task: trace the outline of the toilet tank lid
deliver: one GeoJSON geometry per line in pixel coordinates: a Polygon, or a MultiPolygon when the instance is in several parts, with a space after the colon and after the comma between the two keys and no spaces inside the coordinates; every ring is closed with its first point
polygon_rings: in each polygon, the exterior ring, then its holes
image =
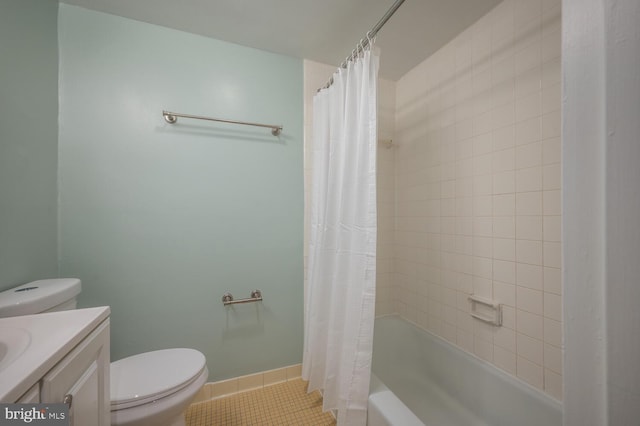
{"type": "Polygon", "coordinates": [[[206,360],[203,354],[197,350],[185,348],[174,348],[148,352],[128,357],[111,363],[110,370],[110,387],[111,409],[120,409],[138,405],[149,402],[176,392],[190,383],[200,375],[206,367],[206,360]]]}
{"type": "Polygon", "coordinates": [[[34,281],[0,292],[0,318],[41,313],[72,299],[80,293],[81,289],[81,281],[76,278],[60,278],[58,279],[47,279],[34,281]]]}

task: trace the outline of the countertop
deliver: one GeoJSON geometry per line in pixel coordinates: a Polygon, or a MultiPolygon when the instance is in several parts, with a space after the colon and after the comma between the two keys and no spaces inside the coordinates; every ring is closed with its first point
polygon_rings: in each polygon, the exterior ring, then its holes
{"type": "Polygon", "coordinates": [[[0,319],[0,328],[5,327],[20,328],[28,331],[30,335],[30,343],[26,350],[16,359],[0,371],[0,402],[11,403],[17,400],[101,323],[110,316],[110,307],[97,307],[6,318],[0,319]]]}

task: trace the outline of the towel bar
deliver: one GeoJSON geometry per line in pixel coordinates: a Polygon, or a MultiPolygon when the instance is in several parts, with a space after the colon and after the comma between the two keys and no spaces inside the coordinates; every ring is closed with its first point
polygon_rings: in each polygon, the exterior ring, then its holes
{"type": "Polygon", "coordinates": [[[254,302],[262,301],[263,300],[261,291],[256,289],[252,291],[249,298],[235,300],[230,292],[227,292],[223,295],[222,300],[224,306],[254,302]]]}

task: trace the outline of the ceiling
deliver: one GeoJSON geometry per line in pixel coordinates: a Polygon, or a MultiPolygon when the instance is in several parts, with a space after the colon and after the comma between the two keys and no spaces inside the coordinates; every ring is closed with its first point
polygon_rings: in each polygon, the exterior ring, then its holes
{"type": "MultiPolygon", "coordinates": [[[[263,50],[338,66],[365,35],[380,19],[391,6],[395,0],[145,0],[60,0],[66,3],[141,21],[193,33],[263,50]]],[[[502,0],[407,0],[379,32],[376,43],[381,49],[380,76],[392,80],[398,79],[498,4],[502,0]]]]}

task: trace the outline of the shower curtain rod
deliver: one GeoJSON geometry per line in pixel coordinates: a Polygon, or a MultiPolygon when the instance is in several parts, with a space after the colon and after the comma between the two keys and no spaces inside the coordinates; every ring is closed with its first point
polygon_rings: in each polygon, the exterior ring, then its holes
{"type": "MultiPolygon", "coordinates": [[[[395,2],[372,29],[367,32],[366,37],[360,40],[356,47],[348,57],[341,63],[340,68],[346,68],[348,62],[352,60],[370,44],[370,40],[376,36],[378,32],[404,2],[406,0],[396,0],[395,2]]],[[[318,92],[329,87],[333,84],[333,77],[331,77],[329,81],[322,87],[318,89],[318,92]]]]}

